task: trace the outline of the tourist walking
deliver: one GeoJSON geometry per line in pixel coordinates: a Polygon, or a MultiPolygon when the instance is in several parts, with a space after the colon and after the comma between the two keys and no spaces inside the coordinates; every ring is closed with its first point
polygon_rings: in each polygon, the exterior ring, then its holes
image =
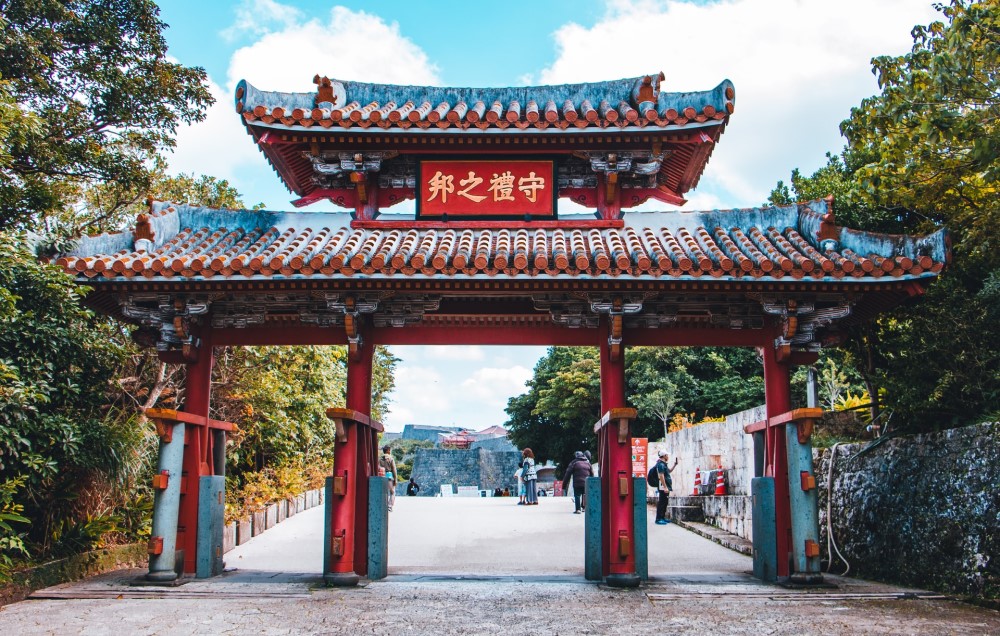
{"type": "Polygon", "coordinates": [[[387,479],[388,501],[388,510],[392,512],[395,498],[395,490],[398,479],[398,474],[395,461],[390,452],[390,447],[387,445],[382,448],[383,453],[379,460],[380,473],[383,473],[387,479]]]}
{"type": "Polygon", "coordinates": [[[575,507],[574,514],[580,514],[583,509],[583,499],[585,491],[587,477],[593,476],[593,470],[591,464],[582,451],[576,451],[574,458],[567,467],[562,482],[564,492],[568,493],[568,486],[570,482],[572,483],[575,507]]]}
{"type": "Polygon", "coordinates": [[[420,487],[415,481],[412,477],[409,480],[406,491],[407,496],[416,496],[420,489],[420,487]]]}
{"type": "Polygon", "coordinates": [[[537,475],[533,451],[529,448],[525,448],[522,452],[522,477],[525,487],[525,505],[538,505],[537,492],[537,475]]]}
{"type": "Polygon", "coordinates": [[[665,517],[668,501],[668,496],[672,489],[671,471],[675,468],[678,462],[676,457],[672,467],[667,467],[668,455],[667,450],[661,450],[658,454],[658,459],[655,467],[658,479],[658,498],[656,512],[655,524],[660,525],[664,525],[668,523],[665,517]]]}

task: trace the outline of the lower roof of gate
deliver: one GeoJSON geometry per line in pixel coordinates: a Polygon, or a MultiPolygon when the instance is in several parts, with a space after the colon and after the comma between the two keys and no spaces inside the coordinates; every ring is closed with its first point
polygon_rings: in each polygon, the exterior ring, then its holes
{"type": "Polygon", "coordinates": [[[760,281],[869,282],[934,278],[950,257],[944,230],[926,237],[899,236],[857,231],[836,226],[829,199],[794,205],[724,211],[627,213],[624,219],[607,221],[583,217],[544,222],[485,222],[352,221],[347,214],[218,210],[155,202],[149,215],[141,215],[131,231],[86,238],[56,262],[82,281],[96,285],[112,281],[138,285],[144,282],[187,282],[196,286],[212,280],[241,281],[389,281],[393,286],[432,281],[503,283],[515,287],[522,282],[676,282],[693,280],[760,281]]]}

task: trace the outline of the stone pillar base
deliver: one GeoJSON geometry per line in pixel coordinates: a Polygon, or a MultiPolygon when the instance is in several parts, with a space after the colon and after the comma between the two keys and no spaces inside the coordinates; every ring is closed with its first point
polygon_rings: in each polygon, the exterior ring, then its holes
{"type": "Polygon", "coordinates": [[[350,587],[357,586],[360,580],[360,576],[352,571],[348,573],[327,573],[323,576],[325,584],[329,587],[350,587]]]}
{"type": "Polygon", "coordinates": [[[629,574],[609,574],[606,578],[606,582],[609,587],[624,588],[638,588],[641,580],[638,574],[631,573],[629,574]]]}

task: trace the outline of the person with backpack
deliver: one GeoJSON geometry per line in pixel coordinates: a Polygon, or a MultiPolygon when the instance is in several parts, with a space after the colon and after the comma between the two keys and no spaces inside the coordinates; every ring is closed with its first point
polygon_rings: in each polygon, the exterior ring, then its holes
{"type": "Polygon", "coordinates": [[[398,479],[398,474],[396,464],[391,452],[390,446],[387,445],[382,448],[383,452],[379,459],[379,472],[387,478],[388,502],[388,510],[392,512],[395,498],[395,490],[398,479]]]}
{"type": "Polygon", "coordinates": [[[586,482],[586,478],[593,475],[593,470],[583,451],[576,451],[574,460],[571,461],[566,470],[562,481],[564,493],[568,493],[568,485],[572,479],[575,507],[574,514],[580,514],[583,508],[582,504],[585,491],[586,482]]]}
{"type": "Polygon", "coordinates": [[[668,501],[668,496],[672,489],[671,471],[675,468],[678,462],[676,457],[672,467],[668,467],[667,463],[668,459],[668,454],[666,450],[660,450],[658,454],[658,459],[654,467],[650,469],[647,475],[647,484],[658,489],[658,498],[656,512],[655,524],[660,525],[665,525],[669,522],[665,517],[668,501]]]}

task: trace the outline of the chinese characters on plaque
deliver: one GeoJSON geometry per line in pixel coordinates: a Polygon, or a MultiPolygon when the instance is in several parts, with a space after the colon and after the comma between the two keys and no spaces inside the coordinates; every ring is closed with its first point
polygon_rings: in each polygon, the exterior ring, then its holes
{"type": "Polygon", "coordinates": [[[528,160],[490,161],[429,160],[421,162],[419,197],[419,216],[423,218],[432,217],[512,217],[522,219],[528,214],[533,218],[555,218],[554,166],[552,161],[528,160]]]}

